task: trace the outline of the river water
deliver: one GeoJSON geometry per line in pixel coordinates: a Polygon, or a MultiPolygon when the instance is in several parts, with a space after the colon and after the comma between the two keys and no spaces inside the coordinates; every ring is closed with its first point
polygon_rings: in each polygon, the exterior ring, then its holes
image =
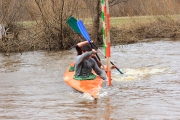
{"type": "Polygon", "coordinates": [[[72,61],[74,60],[76,53],[74,49],[66,51],[56,52],[48,52],[40,51],[20,53],[13,53],[9,56],[0,55],[0,119],[32,119],[36,120],[41,119],[64,120],[68,119],[69,120],[75,119],[76,120],[125,120],[160,119],[170,119],[175,120],[180,119],[180,65],[179,67],[180,59],[180,41],[175,41],[166,39],[150,42],[143,42],[134,44],[114,46],[111,47],[111,61],[115,63],[124,73],[124,75],[120,74],[116,69],[112,70],[113,85],[104,87],[99,94],[99,98],[95,101],[89,95],[77,93],[70,88],[62,79],[64,72],[72,61]]]}

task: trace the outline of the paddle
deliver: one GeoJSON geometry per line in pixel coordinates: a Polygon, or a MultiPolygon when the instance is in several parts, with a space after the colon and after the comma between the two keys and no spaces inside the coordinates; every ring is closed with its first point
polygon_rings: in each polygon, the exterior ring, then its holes
{"type": "MultiPolygon", "coordinates": [[[[77,32],[80,36],[81,33],[79,28],[77,24],[77,20],[73,17],[70,17],[67,21],[67,22],[75,32],[77,32]]],[[[80,25],[81,29],[84,29],[82,30],[84,34],[82,34],[85,39],[89,42],[90,40],[90,38],[86,29],[84,26],[85,25],[80,25]]],[[[91,43],[94,47],[100,51],[105,58],[106,58],[106,57],[102,51],[93,43],[91,43]]],[[[116,67],[117,71],[118,70],[122,75],[123,73],[120,69],[116,67]]],[[[111,64],[114,65],[114,63],[110,61],[111,64]]],[[[81,22],[78,23],[81,24],[82,24],[82,20],[81,22]]]]}
{"type": "MultiPolygon", "coordinates": [[[[67,21],[67,22],[73,28],[74,31],[76,31],[79,35],[82,34],[81,32],[84,32],[79,30],[80,30],[77,24],[77,20],[74,17],[71,16],[67,21]]],[[[86,39],[88,39],[89,41],[88,41],[93,49],[93,47],[90,41],[89,35],[88,34],[87,30],[83,33],[83,35],[86,35],[86,39]]],[[[96,55],[99,61],[100,61],[100,57],[96,54],[96,55]]],[[[83,24],[80,24],[83,25],[83,24]]],[[[84,26],[81,26],[84,27],[84,26]]],[[[82,37],[80,36],[80,37],[82,37]]],[[[82,30],[82,29],[81,30],[82,30]]]]}
{"type": "MultiPolygon", "coordinates": [[[[80,20],[78,20],[77,23],[78,26],[80,31],[81,31],[81,33],[86,40],[90,43],[92,43],[89,41],[91,41],[88,33],[82,21],[80,20]]],[[[123,74],[120,70],[116,67],[117,70],[122,74],[123,74]]],[[[98,50],[99,50],[98,47],[93,44],[98,50]]],[[[113,65],[114,65],[111,61],[110,63],[113,65]]],[[[105,57],[105,58],[107,57],[103,54],[105,57]]]]}
{"type": "Polygon", "coordinates": [[[79,34],[81,34],[81,33],[77,25],[77,21],[74,17],[70,17],[67,21],[67,22],[73,29],[75,31],[79,34]]]}

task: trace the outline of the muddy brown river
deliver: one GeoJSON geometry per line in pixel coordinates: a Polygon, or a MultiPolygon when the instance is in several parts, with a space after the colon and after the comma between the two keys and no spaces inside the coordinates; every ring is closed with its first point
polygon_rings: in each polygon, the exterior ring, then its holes
{"type": "MultiPolygon", "coordinates": [[[[165,39],[152,42],[143,42],[134,44],[114,46],[111,47],[111,61],[115,63],[124,73],[124,75],[120,74],[116,69],[112,69],[113,86],[105,86],[100,92],[97,101],[94,101],[88,94],[81,94],[74,91],[62,80],[64,72],[72,61],[74,60],[76,53],[74,49],[66,51],[54,52],[35,51],[33,52],[16,53],[11,53],[10,56],[4,56],[4,54],[0,53],[0,119],[14,119],[53,120],[158,120],[164,119],[169,120],[180,120],[180,64],[180,41],[179,41],[165,39]]],[[[101,56],[102,61],[105,59],[101,56]]]]}

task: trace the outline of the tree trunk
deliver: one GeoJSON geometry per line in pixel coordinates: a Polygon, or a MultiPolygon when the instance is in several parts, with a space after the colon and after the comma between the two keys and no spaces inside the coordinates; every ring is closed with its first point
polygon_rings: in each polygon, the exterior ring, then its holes
{"type": "Polygon", "coordinates": [[[92,35],[92,37],[91,35],[92,40],[96,41],[94,42],[98,41],[99,30],[100,26],[100,6],[101,8],[100,3],[101,5],[100,0],[96,0],[97,4],[96,4],[93,16],[93,20],[92,33],[91,31],[92,35]]]}

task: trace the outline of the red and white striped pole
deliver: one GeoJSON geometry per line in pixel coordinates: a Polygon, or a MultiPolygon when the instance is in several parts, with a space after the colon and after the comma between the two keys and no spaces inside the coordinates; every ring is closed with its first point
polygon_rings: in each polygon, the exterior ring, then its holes
{"type": "Polygon", "coordinates": [[[103,27],[102,29],[103,33],[103,37],[104,47],[106,56],[107,72],[108,80],[108,84],[109,86],[113,85],[111,83],[111,75],[110,60],[110,20],[109,9],[109,5],[108,0],[103,0],[101,1],[102,7],[102,16],[103,27]]]}

